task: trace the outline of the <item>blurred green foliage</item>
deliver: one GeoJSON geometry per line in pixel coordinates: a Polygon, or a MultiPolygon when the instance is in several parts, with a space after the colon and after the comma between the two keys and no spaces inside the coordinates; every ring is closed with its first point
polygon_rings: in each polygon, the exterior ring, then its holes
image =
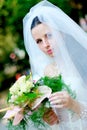
{"type": "MultiPolygon", "coordinates": [[[[23,27],[22,22],[23,18],[32,6],[41,1],[42,0],[0,0],[0,35],[0,90],[9,87],[11,83],[15,81],[15,76],[17,73],[19,74],[23,73],[23,70],[27,70],[29,68],[28,57],[24,47],[23,38],[23,27]],[[24,50],[25,52],[25,57],[20,59],[21,58],[16,55],[18,54],[15,54],[15,48],[19,48],[19,52],[20,50],[24,50]]],[[[56,0],[51,0],[49,1],[63,9],[66,13],[69,13],[70,11],[70,6],[68,5],[68,1],[70,0],[62,0],[54,1],[56,0]]]]}
{"type": "MultiPolygon", "coordinates": [[[[25,70],[29,69],[30,66],[29,65],[28,55],[27,54],[24,47],[23,36],[23,27],[22,22],[23,18],[32,6],[41,1],[42,0],[0,0],[0,91],[2,88],[4,89],[10,86],[11,83],[15,81],[15,78],[16,74],[23,74],[25,70]],[[24,52],[26,52],[25,53],[24,57],[21,58],[19,55],[20,52],[22,52],[22,56],[24,52]],[[16,52],[15,50],[16,47],[16,52]],[[23,49],[24,51],[23,53],[23,49]]],[[[71,9],[70,3],[69,5],[70,0],[48,0],[51,2],[57,6],[58,6],[63,10],[69,15],[70,15],[71,9]]]]}

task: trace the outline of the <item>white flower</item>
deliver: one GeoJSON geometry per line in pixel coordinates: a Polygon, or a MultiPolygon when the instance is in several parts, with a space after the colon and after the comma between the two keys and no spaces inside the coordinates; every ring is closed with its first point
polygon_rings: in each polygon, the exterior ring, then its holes
{"type": "MultiPolygon", "coordinates": [[[[26,78],[26,76],[24,75],[22,76],[14,83],[10,89],[10,93],[13,94],[17,94],[19,92],[22,85],[24,85],[26,78]]],[[[25,86],[23,86],[23,87],[24,87],[25,86]]]]}
{"type": "Polygon", "coordinates": [[[18,97],[22,96],[23,93],[27,93],[30,92],[31,88],[34,86],[32,81],[32,77],[31,76],[28,78],[27,79],[25,75],[22,76],[14,83],[10,89],[11,98],[9,99],[9,103],[10,102],[14,103],[17,99],[18,97]]]}

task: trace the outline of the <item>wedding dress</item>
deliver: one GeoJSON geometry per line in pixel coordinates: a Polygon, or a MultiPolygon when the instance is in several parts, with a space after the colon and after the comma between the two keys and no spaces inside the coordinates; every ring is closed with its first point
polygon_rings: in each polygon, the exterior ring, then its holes
{"type": "Polygon", "coordinates": [[[65,83],[69,85],[71,89],[75,91],[76,93],[76,100],[80,103],[81,107],[81,112],[79,117],[75,112],[74,112],[70,110],[63,108],[65,109],[56,109],[54,110],[58,116],[59,120],[59,124],[57,124],[53,126],[51,126],[52,130],[87,130],[87,97],[86,99],[87,91],[87,34],[70,18],[60,9],[49,2],[45,0],[32,7],[30,10],[24,18],[23,20],[24,42],[27,53],[28,53],[31,67],[31,70],[33,75],[33,79],[36,80],[45,75],[54,76],[60,74],[62,74],[65,83]],[[49,41],[51,45],[53,48],[55,54],[54,57],[50,57],[43,53],[38,47],[32,36],[31,31],[31,26],[33,19],[37,16],[38,16],[41,22],[47,24],[51,29],[52,27],[52,34],[54,38],[54,42],[49,41]]]}

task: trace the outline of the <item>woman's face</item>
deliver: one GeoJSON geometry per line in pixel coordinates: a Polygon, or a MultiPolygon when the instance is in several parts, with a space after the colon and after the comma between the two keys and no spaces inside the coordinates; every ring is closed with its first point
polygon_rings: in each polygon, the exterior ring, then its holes
{"type": "Polygon", "coordinates": [[[39,24],[32,29],[32,33],[33,37],[35,40],[38,46],[43,52],[51,57],[53,57],[53,51],[50,43],[52,43],[52,41],[53,41],[51,32],[50,28],[46,25],[42,23],[40,24],[39,24]]]}

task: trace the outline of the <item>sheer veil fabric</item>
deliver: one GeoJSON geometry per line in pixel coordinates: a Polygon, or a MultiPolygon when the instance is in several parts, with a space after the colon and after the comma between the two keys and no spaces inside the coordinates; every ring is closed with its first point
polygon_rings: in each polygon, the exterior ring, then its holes
{"type": "MultiPolygon", "coordinates": [[[[78,72],[81,76],[81,77],[87,85],[87,34],[71,19],[61,10],[52,4],[45,0],[35,6],[31,8],[30,12],[25,16],[23,20],[24,34],[24,40],[26,49],[30,57],[31,65],[33,72],[34,75],[36,75],[36,74],[41,76],[43,72],[42,72],[44,67],[46,64],[47,61],[47,65],[49,63],[48,62],[52,61],[52,59],[47,57],[44,53],[40,51],[31,35],[31,25],[32,21],[35,16],[38,16],[41,22],[45,23],[51,27],[52,28],[56,30],[56,31],[53,32],[55,37],[57,36],[56,40],[57,44],[58,47],[62,56],[61,57],[59,60],[55,58],[56,56],[53,58],[56,59],[61,65],[60,60],[64,61],[63,62],[63,64],[65,64],[65,60],[68,64],[69,67],[71,63],[69,65],[69,61],[66,60],[68,60],[66,56],[67,56],[68,54],[68,58],[72,59],[71,60],[70,62],[74,62],[73,63],[78,72]],[[63,36],[63,40],[62,38],[61,41],[59,41],[61,36],[58,36],[57,31],[61,32],[63,36]],[[42,63],[42,65],[38,63],[38,61],[45,61],[45,63],[43,62],[42,63]],[[64,55],[63,48],[66,52],[67,51],[67,55],[65,54],[64,55]],[[62,42],[62,45],[59,43],[62,42]],[[39,71],[38,73],[38,69],[39,67],[39,71]],[[37,70],[38,74],[36,72],[37,70]],[[38,58],[35,58],[36,57],[38,58]],[[44,59],[46,60],[43,60],[44,59]]],[[[56,51],[55,53],[57,53],[56,51]]],[[[56,47],[55,48],[56,50],[56,47]]]]}
{"type": "MultiPolygon", "coordinates": [[[[31,68],[34,80],[38,80],[41,76],[44,76],[44,73],[46,66],[54,62],[55,62],[58,69],[58,73],[61,73],[66,83],[70,84],[71,88],[76,91],[77,95],[77,100],[81,102],[83,105],[85,110],[86,108],[87,110],[87,101],[86,97],[87,93],[87,34],[68,16],[59,8],[54,5],[46,0],[44,0],[39,3],[31,8],[29,12],[26,15],[23,20],[24,41],[25,47],[29,56],[30,60],[31,68]],[[52,34],[55,40],[53,41],[49,41],[54,51],[54,57],[50,57],[45,54],[39,49],[32,36],[31,31],[31,27],[32,21],[37,15],[39,19],[39,20],[47,25],[51,28],[52,34]]],[[[71,129],[69,127],[69,130],[73,130],[74,130],[77,128],[80,130],[86,130],[87,126],[85,123],[82,123],[86,125],[80,127],[77,125],[71,129]]],[[[87,116],[86,119],[82,119],[87,122],[87,116]]],[[[67,126],[67,129],[64,129],[64,130],[67,130],[68,130],[68,128],[67,126]]]]}

